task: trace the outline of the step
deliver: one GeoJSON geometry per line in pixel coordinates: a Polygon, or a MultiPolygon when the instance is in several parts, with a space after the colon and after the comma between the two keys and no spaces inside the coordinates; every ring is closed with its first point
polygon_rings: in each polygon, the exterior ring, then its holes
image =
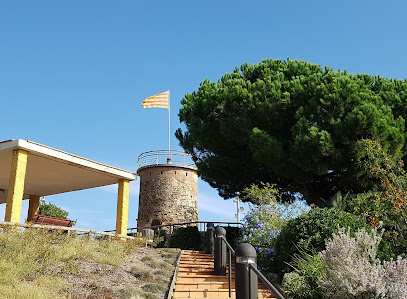
{"type": "Polygon", "coordinates": [[[212,267],[212,268],[214,267],[214,263],[210,263],[194,262],[189,262],[181,261],[180,264],[180,266],[186,266],[203,267],[212,267]]]}
{"type": "MultiPolygon", "coordinates": [[[[202,289],[198,289],[196,290],[174,291],[173,298],[173,299],[188,298],[229,298],[229,290],[214,290],[202,289]]],[[[277,298],[274,296],[270,293],[259,292],[258,297],[259,299],[268,298],[277,298]]],[[[235,298],[235,292],[233,289],[231,293],[232,294],[231,298],[235,298]]]]}
{"type": "MultiPolygon", "coordinates": [[[[218,282],[212,281],[205,281],[203,282],[177,282],[175,288],[176,289],[198,289],[202,288],[207,289],[228,289],[229,287],[229,281],[216,281],[218,282]]],[[[259,290],[268,290],[266,286],[263,284],[259,284],[258,287],[259,290]]],[[[232,280],[232,288],[234,288],[235,284],[234,280],[232,280]]]]}
{"type": "MultiPolygon", "coordinates": [[[[204,275],[194,275],[196,276],[182,275],[183,276],[178,275],[177,278],[177,283],[192,282],[211,282],[209,281],[218,282],[228,282],[230,277],[226,276],[204,275]]],[[[232,275],[232,281],[234,281],[233,277],[232,275]]]]}
{"type": "MultiPolygon", "coordinates": [[[[184,297],[194,298],[198,297],[209,298],[221,298],[226,297],[224,298],[229,298],[229,290],[221,289],[216,290],[204,289],[196,289],[192,290],[175,290],[174,293],[173,298],[184,297]]],[[[233,295],[234,297],[235,293],[232,289],[232,297],[233,295]]]]}

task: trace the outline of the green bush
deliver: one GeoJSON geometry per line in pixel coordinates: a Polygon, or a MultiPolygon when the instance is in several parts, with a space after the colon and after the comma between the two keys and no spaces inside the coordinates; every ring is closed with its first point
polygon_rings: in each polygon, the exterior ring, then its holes
{"type": "Polygon", "coordinates": [[[69,212],[66,211],[51,203],[52,202],[46,203],[43,201],[41,201],[39,207],[39,213],[40,215],[56,217],[60,218],[67,219],[69,212]]]}
{"type": "Polygon", "coordinates": [[[322,290],[318,285],[319,280],[324,276],[323,263],[319,254],[313,251],[310,253],[301,250],[300,256],[295,254],[292,265],[295,271],[285,274],[282,283],[283,289],[290,298],[308,298],[312,299],[323,298],[322,290]]]}
{"type": "Polygon", "coordinates": [[[156,230],[154,233],[154,247],[157,248],[164,248],[166,245],[167,240],[168,242],[168,236],[167,231],[163,230],[156,230]]]}
{"type": "Polygon", "coordinates": [[[202,243],[203,243],[201,235],[199,232],[198,228],[194,226],[189,226],[191,227],[180,228],[175,231],[171,236],[169,239],[168,246],[172,248],[178,248],[186,250],[190,249],[197,250],[202,250],[202,243]]]}
{"type": "Polygon", "coordinates": [[[290,296],[290,298],[312,298],[312,291],[310,286],[307,282],[304,276],[300,274],[301,273],[295,271],[295,272],[286,273],[284,276],[282,284],[283,289],[286,295],[290,296]]]}
{"type": "Polygon", "coordinates": [[[339,227],[350,228],[351,234],[362,228],[369,230],[370,228],[362,218],[347,212],[333,208],[315,208],[309,212],[287,222],[283,227],[275,242],[275,259],[272,265],[272,272],[280,274],[290,270],[288,264],[292,264],[294,255],[300,255],[300,250],[320,252],[325,249],[325,241],[332,237],[332,233],[337,233],[339,227]]]}

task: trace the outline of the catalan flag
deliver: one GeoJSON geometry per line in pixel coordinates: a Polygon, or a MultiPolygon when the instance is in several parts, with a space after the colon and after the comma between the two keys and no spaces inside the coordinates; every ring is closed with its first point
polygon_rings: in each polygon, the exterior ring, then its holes
{"type": "Polygon", "coordinates": [[[168,89],[168,91],[149,97],[142,102],[142,107],[145,108],[164,108],[168,109],[169,91],[168,89]]]}

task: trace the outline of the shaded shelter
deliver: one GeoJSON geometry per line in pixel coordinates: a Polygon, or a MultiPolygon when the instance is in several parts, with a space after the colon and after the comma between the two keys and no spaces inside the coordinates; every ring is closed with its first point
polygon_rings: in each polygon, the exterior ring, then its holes
{"type": "Polygon", "coordinates": [[[12,222],[19,222],[21,213],[21,204],[23,199],[29,199],[29,209],[27,219],[30,220],[38,211],[40,197],[73,191],[99,187],[118,183],[118,193],[116,227],[116,234],[127,235],[129,192],[129,182],[137,178],[137,174],[130,171],[124,170],[84,158],[34,142],[21,139],[14,139],[0,142],[0,203],[6,203],[5,221],[12,222]]]}

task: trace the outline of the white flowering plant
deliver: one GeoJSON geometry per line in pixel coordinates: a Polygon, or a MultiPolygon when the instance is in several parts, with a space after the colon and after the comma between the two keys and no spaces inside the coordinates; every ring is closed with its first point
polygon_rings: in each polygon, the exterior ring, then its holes
{"type": "Polygon", "coordinates": [[[336,235],[335,233],[330,240],[326,243],[326,249],[319,253],[322,260],[325,274],[319,281],[319,285],[323,290],[328,298],[407,298],[407,260],[400,257],[396,260],[386,261],[382,262],[376,257],[378,246],[382,238],[382,232],[378,232],[374,229],[371,233],[362,229],[357,232],[354,237],[351,237],[350,232],[341,227],[336,235]]]}

